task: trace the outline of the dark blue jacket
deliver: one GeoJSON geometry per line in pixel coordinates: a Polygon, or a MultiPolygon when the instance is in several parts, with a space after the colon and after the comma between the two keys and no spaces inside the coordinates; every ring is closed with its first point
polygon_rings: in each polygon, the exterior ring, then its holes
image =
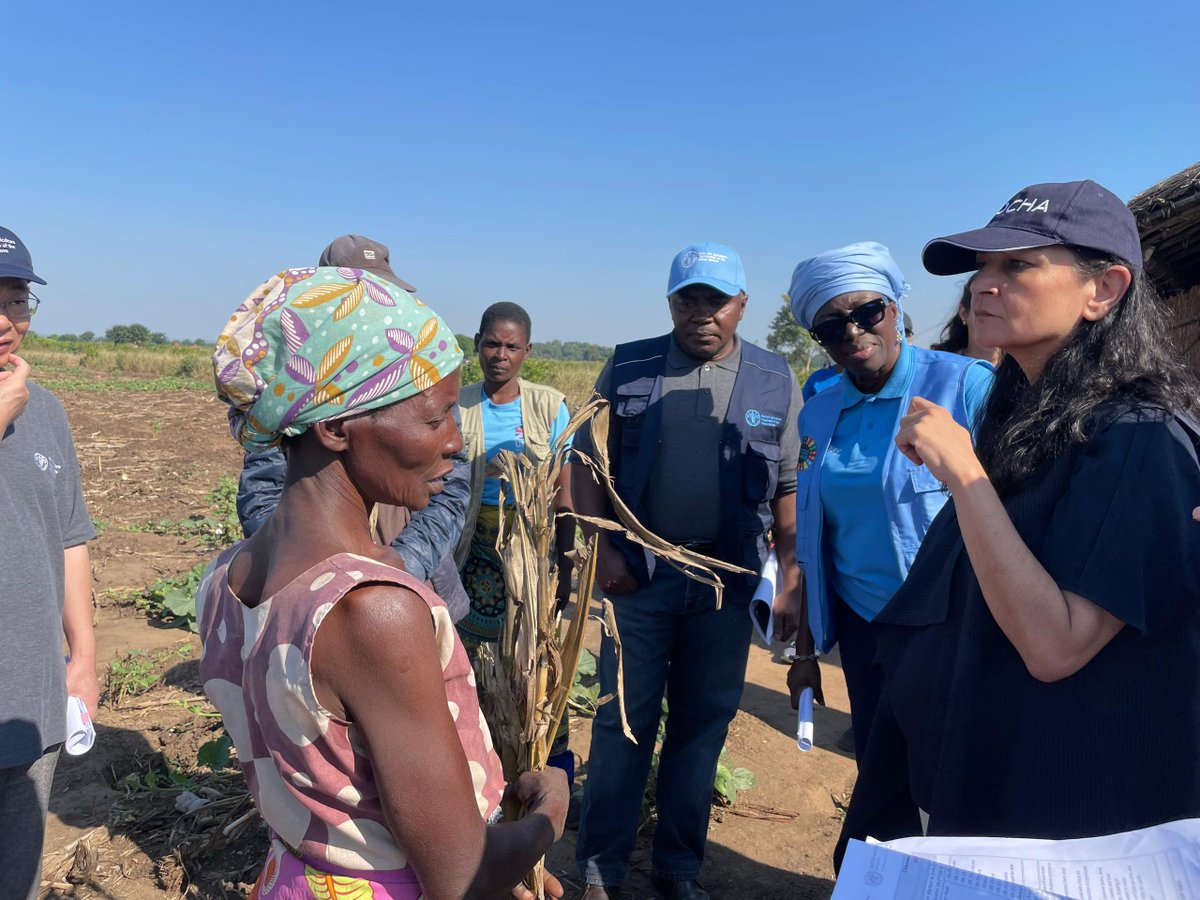
{"type": "MultiPolygon", "coordinates": [[[[773,521],[770,506],[778,481],[781,452],[779,442],[783,429],[794,425],[787,421],[793,376],[783,358],[742,340],[741,360],[719,442],[719,481],[716,486],[696,485],[696,490],[718,490],[720,494],[720,534],[715,552],[716,558],[750,569],[754,575],[724,574],[723,580],[734,598],[749,601],[768,551],[767,533],[773,521]]],[[[616,492],[642,522],[646,519],[645,492],[658,451],[663,377],[671,334],[617,346],[613,355],[609,449],[616,492]]],[[[642,585],[650,581],[645,552],[620,534],[612,539],[626,558],[632,574],[642,585]]]]}

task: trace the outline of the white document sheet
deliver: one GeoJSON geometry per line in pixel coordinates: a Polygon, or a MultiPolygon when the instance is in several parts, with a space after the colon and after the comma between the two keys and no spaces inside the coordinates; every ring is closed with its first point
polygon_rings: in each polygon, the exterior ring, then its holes
{"type": "Polygon", "coordinates": [[[1062,841],[992,838],[907,838],[882,844],[860,845],[852,869],[844,862],[837,887],[847,880],[847,893],[834,892],[836,900],[899,898],[941,898],[947,900],[988,897],[1066,897],[1075,900],[1192,900],[1200,897],[1200,819],[1188,819],[1136,831],[1100,837],[1062,841]],[[964,894],[956,882],[944,881],[942,887],[929,892],[934,881],[948,877],[925,869],[924,886],[918,891],[912,874],[901,884],[902,865],[870,855],[876,848],[903,854],[902,858],[919,862],[905,864],[914,874],[921,869],[920,861],[939,868],[946,867],[1025,893],[995,893],[995,888],[972,888],[964,894]],[[862,892],[865,877],[891,879],[891,893],[880,883],[870,892],[862,892]]]}
{"type": "Polygon", "coordinates": [[[1011,883],[890,849],[886,844],[867,844],[853,839],[848,846],[831,900],[994,900],[999,897],[1008,900],[1062,900],[1059,895],[1011,883]]]}
{"type": "Polygon", "coordinates": [[[66,710],[66,724],[67,736],[64,746],[65,751],[68,755],[77,756],[87,753],[95,742],[96,734],[92,720],[84,702],[81,698],[74,696],[68,696],[66,710]]]}
{"type": "Polygon", "coordinates": [[[811,687],[807,687],[802,690],[798,703],[797,746],[801,752],[811,752],[813,745],[813,714],[814,692],[811,687]]]}
{"type": "Polygon", "coordinates": [[[749,613],[755,630],[766,646],[770,647],[774,641],[773,601],[775,597],[778,572],[778,561],[775,551],[771,550],[763,566],[760,581],[749,604],[749,613]]]}

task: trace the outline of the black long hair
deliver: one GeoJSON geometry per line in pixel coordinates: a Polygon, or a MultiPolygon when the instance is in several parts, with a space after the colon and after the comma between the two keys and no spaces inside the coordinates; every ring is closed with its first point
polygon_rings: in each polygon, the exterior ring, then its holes
{"type": "Polygon", "coordinates": [[[1100,406],[1116,401],[1112,408],[1153,407],[1170,411],[1196,412],[1199,386],[1169,342],[1165,309],[1144,275],[1121,259],[1085,248],[1070,247],[1076,257],[1075,269],[1084,277],[1097,277],[1116,264],[1128,266],[1136,275],[1125,295],[1105,317],[1097,321],[1081,321],[1064,344],[1048,361],[1038,381],[1031,385],[1015,359],[1007,355],[997,369],[996,380],[976,436],[977,454],[1001,498],[1016,491],[1031,475],[1075,444],[1086,440],[1100,406]]]}
{"type": "Polygon", "coordinates": [[[931,344],[931,349],[941,351],[958,354],[966,354],[970,343],[970,336],[968,327],[959,314],[960,309],[971,310],[971,286],[976,275],[972,274],[965,284],[961,297],[950,318],[942,329],[939,342],[931,344]]]}

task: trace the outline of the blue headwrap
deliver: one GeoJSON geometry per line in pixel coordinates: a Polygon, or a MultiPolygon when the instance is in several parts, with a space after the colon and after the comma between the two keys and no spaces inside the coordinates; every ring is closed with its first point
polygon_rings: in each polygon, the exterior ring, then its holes
{"type": "Polygon", "coordinates": [[[897,302],[897,329],[903,339],[903,312],[900,304],[909,287],[899,267],[885,246],[874,242],[861,242],[834,249],[802,261],[795,268],[788,294],[792,313],[799,324],[806,329],[811,328],[816,314],[827,302],[843,294],[858,291],[875,291],[897,302]]]}

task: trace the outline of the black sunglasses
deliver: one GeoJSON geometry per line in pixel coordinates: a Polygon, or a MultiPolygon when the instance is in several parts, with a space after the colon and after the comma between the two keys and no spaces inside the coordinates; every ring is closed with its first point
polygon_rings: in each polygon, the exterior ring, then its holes
{"type": "Polygon", "coordinates": [[[831,317],[809,329],[810,335],[820,344],[824,346],[840,342],[844,337],[847,324],[852,323],[863,331],[869,330],[882,321],[888,305],[894,301],[886,298],[879,298],[863,304],[844,316],[831,317]]]}

